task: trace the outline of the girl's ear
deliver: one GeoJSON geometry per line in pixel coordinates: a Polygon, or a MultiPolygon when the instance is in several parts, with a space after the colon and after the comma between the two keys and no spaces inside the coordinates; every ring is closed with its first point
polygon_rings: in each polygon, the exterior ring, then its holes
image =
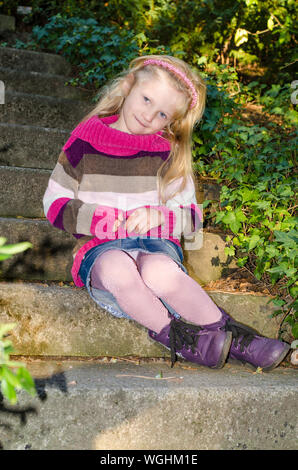
{"type": "Polygon", "coordinates": [[[124,79],[121,85],[122,89],[123,92],[125,96],[128,96],[129,92],[130,94],[131,89],[133,86],[135,81],[135,77],[133,73],[129,73],[124,79]]]}

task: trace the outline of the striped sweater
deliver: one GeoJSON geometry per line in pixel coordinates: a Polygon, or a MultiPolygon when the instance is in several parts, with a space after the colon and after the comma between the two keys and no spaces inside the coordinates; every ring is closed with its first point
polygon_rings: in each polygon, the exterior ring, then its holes
{"type": "MultiPolygon", "coordinates": [[[[139,232],[128,232],[123,226],[126,220],[137,208],[148,207],[162,211],[165,217],[165,223],[153,228],[141,237],[166,238],[180,246],[180,238],[194,234],[198,229],[203,215],[197,204],[194,184],[190,177],[187,187],[164,205],[159,205],[156,174],[159,168],[168,157],[170,152],[170,145],[160,132],[153,135],[131,135],[108,126],[118,120],[118,115],[101,118],[94,116],[80,124],[73,130],[70,137],[62,148],[58,161],[50,177],[43,201],[45,215],[53,226],[72,234],[78,240],[74,249],[74,261],[71,272],[76,285],[81,287],[84,285],[78,274],[84,255],[95,246],[113,240],[130,236],[140,236],[139,232]],[[116,232],[112,232],[113,225],[120,212],[125,219],[116,232]]],[[[180,179],[168,186],[171,195],[182,184],[180,179]]]]}

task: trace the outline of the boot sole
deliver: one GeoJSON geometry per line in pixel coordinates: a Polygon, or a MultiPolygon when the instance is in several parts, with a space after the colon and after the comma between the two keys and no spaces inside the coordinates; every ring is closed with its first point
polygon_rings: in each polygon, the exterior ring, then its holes
{"type": "Polygon", "coordinates": [[[217,365],[210,368],[216,369],[219,369],[223,367],[226,362],[227,357],[230,350],[231,345],[232,341],[232,332],[227,332],[226,335],[226,337],[222,351],[219,361],[217,365]]]}
{"type": "MultiPolygon", "coordinates": [[[[291,348],[290,345],[286,345],[283,351],[280,355],[276,361],[269,366],[264,368],[260,368],[265,372],[268,372],[272,370],[280,364],[286,356],[291,348]]],[[[252,364],[246,361],[242,361],[237,359],[233,359],[229,358],[228,363],[240,365],[244,366],[248,366],[251,369],[255,371],[257,370],[259,366],[255,366],[252,364]]]]}

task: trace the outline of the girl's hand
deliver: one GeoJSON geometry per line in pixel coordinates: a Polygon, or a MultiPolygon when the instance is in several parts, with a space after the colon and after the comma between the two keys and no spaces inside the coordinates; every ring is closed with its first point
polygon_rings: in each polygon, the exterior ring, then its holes
{"type": "MultiPolygon", "coordinates": [[[[129,232],[134,232],[144,234],[152,228],[156,227],[165,223],[165,219],[164,214],[160,211],[156,209],[152,208],[139,208],[134,211],[128,218],[125,223],[124,228],[129,232]]],[[[114,224],[115,230],[112,231],[117,230],[123,219],[120,222],[120,217],[114,224]]]]}
{"type": "Polygon", "coordinates": [[[144,234],[152,228],[159,226],[165,222],[164,214],[160,211],[156,209],[152,208],[139,208],[134,211],[128,218],[125,223],[125,227],[128,232],[132,232],[133,231],[137,233],[144,234]]]}
{"type": "Polygon", "coordinates": [[[114,223],[112,230],[114,233],[118,229],[122,222],[124,218],[122,212],[120,212],[118,216],[118,218],[114,223]]]}

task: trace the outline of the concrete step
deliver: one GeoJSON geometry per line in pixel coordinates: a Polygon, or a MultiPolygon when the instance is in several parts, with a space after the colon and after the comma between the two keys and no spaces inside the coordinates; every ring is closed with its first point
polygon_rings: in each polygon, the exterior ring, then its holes
{"type": "Polygon", "coordinates": [[[13,217],[20,215],[24,217],[44,217],[42,202],[43,196],[45,192],[51,172],[50,170],[27,168],[18,168],[14,167],[0,166],[0,215],[13,217]]]}
{"type": "MultiPolygon", "coordinates": [[[[16,243],[22,241],[29,241],[33,244],[33,248],[17,255],[1,263],[1,278],[8,279],[63,280],[67,281],[71,280],[70,270],[72,263],[72,251],[76,242],[73,236],[53,227],[47,220],[19,218],[0,217],[0,234],[8,239],[8,243],[16,243]]],[[[185,264],[191,276],[199,282],[205,284],[209,282],[231,274],[236,268],[235,261],[224,253],[225,243],[225,235],[220,233],[204,232],[202,236],[203,240],[202,248],[197,250],[184,250],[185,264]]]]}
{"type": "MultiPolygon", "coordinates": [[[[146,329],[135,322],[124,318],[116,318],[98,306],[90,297],[86,289],[67,286],[60,286],[55,283],[48,284],[23,282],[0,282],[0,323],[16,323],[17,325],[10,335],[17,355],[44,356],[82,356],[86,357],[113,356],[125,357],[129,356],[146,357],[169,357],[168,350],[149,338],[146,329]]],[[[262,334],[268,337],[277,337],[280,319],[269,317],[277,309],[272,303],[268,304],[270,296],[254,293],[242,293],[207,290],[208,294],[217,305],[225,309],[234,319],[254,328],[262,334]]]]}
{"type": "Polygon", "coordinates": [[[92,108],[91,104],[80,101],[40,95],[15,92],[5,92],[5,104],[0,107],[0,121],[4,123],[28,125],[33,125],[41,127],[48,127],[58,129],[73,129],[84,116],[90,112],[92,108]]]}
{"type": "Polygon", "coordinates": [[[0,63],[2,67],[20,70],[23,72],[34,72],[54,74],[68,77],[72,75],[72,66],[67,62],[65,58],[58,54],[48,53],[8,47],[9,48],[3,47],[0,50],[0,63]]]}
{"type": "Polygon", "coordinates": [[[56,129],[27,125],[0,123],[0,165],[30,168],[53,169],[57,161],[61,149],[67,140],[73,128],[68,130],[56,129]]]}
{"type": "MultiPolygon", "coordinates": [[[[244,368],[227,364],[222,370],[212,370],[204,367],[188,368],[186,364],[180,364],[171,369],[167,363],[153,362],[136,364],[127,362],[107,363],[100,361],[90,362],[57,360],[48,362],[30,361],[27,365],[36,382],[38,394],[33,398],[23,391],[19,393],[19,405],[2,404],[2,425],[0,429],[0,441],[4,450],[149,450],[173,450],[178,457],[178,450],[293,450],[297,448],[297,420],[294,411],[297,407],[297,371],[289,368],[279,368],[269,373],[254,373],[244,368]]],[[[95,457],[100,464],[104,463],[100,454],[95,457]]],[[[139,453],[137,458],[142,459],[143,455],[139,453]]],[[[196,457],[200,462],[200,451],[196,457]]]]}
{"type": "Polygon", "coordinates": [[[16,91],[25,93],[43,95],[67,99],[78,100],[91,100],[92,96],[90,92],[85,89],[76,87],[64,84],[72,78],[70,77],[66,77],[49,73],[30,71],[25,71],[17,69],[11,69],[0,66],[0,78],[4,83],[6,92],[12,92],[16,91]]]}
{"type": "Polygon", "coordinates": [[[0,230],[1,236],[7,237],[7,243],[17,243],[21,241],[29,241],[33,244],[33,248],[2,262],[0,275],[6,279],[24,279],[53,280],[72,280],[70,272],[72,261],[72,250],[75,244],[75,239],[71,235],[66,233],[51,226],[47,220],[15,218],[0,218],[0,230]]]}

